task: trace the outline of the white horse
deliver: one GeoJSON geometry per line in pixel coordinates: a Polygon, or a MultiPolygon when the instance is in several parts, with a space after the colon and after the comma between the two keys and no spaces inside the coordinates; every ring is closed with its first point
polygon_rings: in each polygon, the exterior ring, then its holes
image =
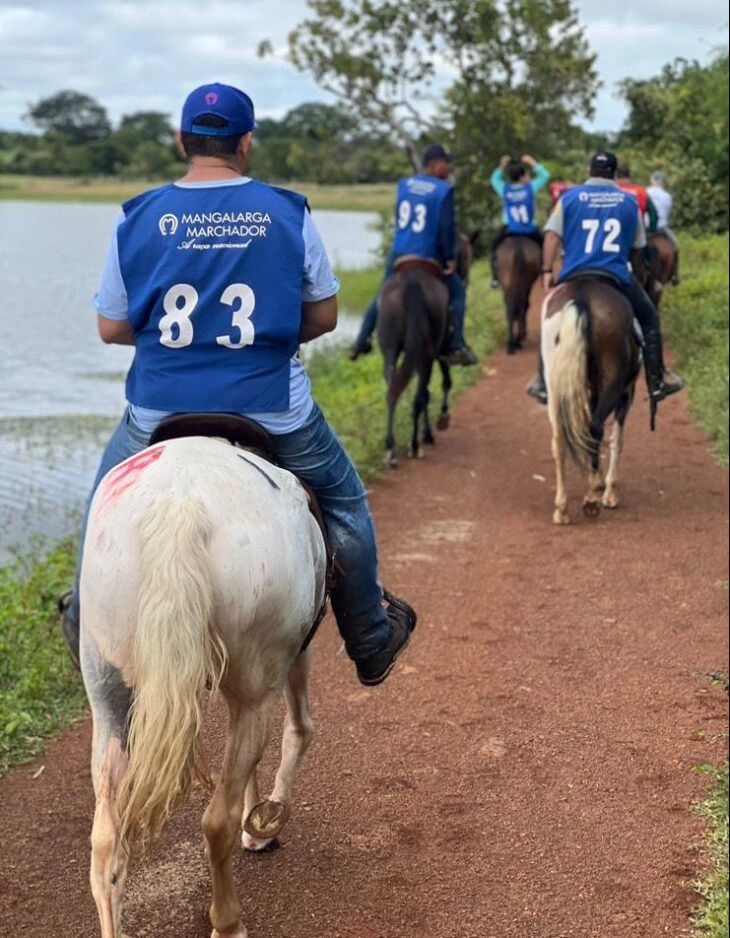
{"type": "Polygon", "coordinates": [[[246,849],[262,849],[274,838],[288,817],[294,774],[314,732],[307,705],[308,652],[299,653],[325,596],[326,550],[320,530],[309,510],[307,496],[295,477],[254,455],[215,438],[192,437],[156,444],[107,473],[94,498],[86,537],[80,587],[82,672],[93,714],[92,772],[96,798],[91,857],[91,887],[98,910],[103,938],[121,938],[121,911],[129,856],[141,852],[160,832],[175,805],[185,798],[194,779],[212,787],[200,744],[206,688],[222,691],[230,713],[223,768],[202,822],[212,878],[212,938],[246,938],[232,876],[232,854],[240,828],[246,849]],[[260,801],[255,770],[268,738],[272,714],[285,688],[287,709],[281,761],[270,800],[260,801]]]}

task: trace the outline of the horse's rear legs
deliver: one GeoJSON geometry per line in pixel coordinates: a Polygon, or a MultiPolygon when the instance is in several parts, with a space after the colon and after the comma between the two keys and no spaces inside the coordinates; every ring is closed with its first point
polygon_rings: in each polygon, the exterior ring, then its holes
{"type": "MultiPolygon", "coordinates": [[[[566,456],[565,445],[556,424],[553,422],[552,454],[555,461],[556,473],[555,509],[553,513],[553,523],[561,525],[565,525],[571,523],[567,510],[567,496],[565,486],[565,470],[566,456]]],[[[553,419],[551,414],[551,424],[553,419]]]]}
{"type": "Polygon", "coordinates": [[[444,431],[448,428],[450,423],[449,400],[449,396],[452,386],[452,380],[449,366],[443,361],[439,359],[439,364],[442,375],[442,399],[439,417],[436,425],[438,430],[444,431]]]}
{"type": "Polygon", "coordinates": [[[110,735],[106,727],[97,728],[98,714],[94,713],[94,750],[92,770],[96,799],[96,804],[91,839],[91,861],[90,878],[91,888],[100,919],[102,938],[121,938],[121,911],[127,875],[127,855],[121,844],[118,793],[127,764],[127,757],[123,749],[121,735],[110,735]]]}
{"type": "Polygon", "coordinates": [[[271,693],[256,710],[245,708],[237,702],[229,704],[229,729],[222,772],[213,797],[203,817],[203,825],[212,880],[212,903],[210,909],[210,919],[213,926],[212,938],[246,938],[246,930],[240,922],[240,907],[233,878],[232,856],[239,834],[246,785],[261,756],[268,736],[272,711],[277,695],[271,693]]]}
{"type": "Polygon", "coordinates": [[[287,707],[287,713],[282,742],[282,759],[277,773],[271,798],[260,803],[254,771],[247,787],[244,814],[244,830],[242,836],[242,843],[245,849],[253,851],[263,850],[274,840],[284,825],[289,815],[294,780],[299,765],[312,739],[314,728],[309,712],[308,699],[308,680],[310,664],[310,653],[309,649],[298,656],[289,673],[285,692],[287,707]]]}
{"type": "Polygon", "coordinates": [[[624,424],[626,412],[616,417],[609,446],[609,464],[605,482],[605,489],[602,499],[602,504],[607,508],[613,509],[618,507],[620,501],[616,489],[618,478],[618,469],[623,443],[624,424]]]}
{"type": "Polygon", "coordinates": [[[433,360],[429,359],[419,370],[419,378],[417,390],[413,404],[413,430],[409,455],[414,458],[423,458],[425,454],[419,434],[419,427],[421,415],[424,419],[424,431],[423,442],[434,442],[428,415],[428,409],[430,398],[429,385],[432,372],[433,360]]]}

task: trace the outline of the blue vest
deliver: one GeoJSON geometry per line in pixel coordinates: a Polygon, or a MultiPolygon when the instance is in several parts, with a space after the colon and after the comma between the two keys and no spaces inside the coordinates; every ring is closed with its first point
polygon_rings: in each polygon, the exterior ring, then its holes
{"type": "Polygon", "coordinates": [[[290,359],[297,349],[300,330],[305,251],[302,231],[306,200],[297,194],[252,181],[238,186],[191,188],[169,185],[144,193],[123,205],[124,216],[117,233],[120,269],[127,293],[129,319],[135,335],[135,356],[127,378],[127,401],[141,407],[169,411],[281,412],[289,409],[290,359]]]}
{"type": "Polygon", "coordinates": [[[507,228],[511,233],[520,234],[529,234],[537,230],[535,219],[535,199],[532,185],[528,184],[505,184],[502,196],[505,212],[507,228]]]}
{"type": "Polygon", "coordinates": [[[604,185],[585,184],[568,189],[561,197],[563,217],[563,237],[564,257],[560,280],[579,270],[604,270],[618,278],[621,282],[628,283],[632,279],[629,264],[631,250],[635,239],[639,215],[638,202],[634,196],[610,184],[604,185]]]}
{"type": "Polygon", "coordinates": [[[452,195],[451,183],[426,174],[419,174],[414,176],[402,179],[398,183],[396,202],[395,233],[392,248],[393,256],[413,255],[418,257],[435,259],[441,263],[451,258],[443,256],[444,246],[439,245],[443,202],[452,195]]]}

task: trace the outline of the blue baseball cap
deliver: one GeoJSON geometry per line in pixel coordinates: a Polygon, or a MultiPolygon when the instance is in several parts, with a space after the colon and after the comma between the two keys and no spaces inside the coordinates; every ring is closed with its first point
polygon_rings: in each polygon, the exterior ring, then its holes
{"type": "Polygon", "coordinates": [[[232,86],[216,83],[201,85],[189,94],[183,106],[181,120],[180,131],[205,136],[230,136],[246,134],[256,127],[253,103],[248,95],[232,86]],[[226,121],[224,126],[208,126],[197,122],[205,115],[214,115],[226,121]]]}

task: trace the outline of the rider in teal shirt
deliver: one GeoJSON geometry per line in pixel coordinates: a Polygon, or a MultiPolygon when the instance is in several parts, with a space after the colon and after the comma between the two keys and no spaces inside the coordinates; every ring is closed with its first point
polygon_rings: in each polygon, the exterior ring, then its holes
{"type": "Polygon", "coordinates": [[[496,251],[500,244],[509,236],[520,235],[531,238],[542,247],[542,235],[535,219],[535,195],[549,182],[551,172],[529,155],[525,155],[518,161],[505,154],[490,178],[490,183],[503,202],[503,226],[493,242],[491,259],[492,269],[492,287],[499,287],[496,269],[496,251]]]}

